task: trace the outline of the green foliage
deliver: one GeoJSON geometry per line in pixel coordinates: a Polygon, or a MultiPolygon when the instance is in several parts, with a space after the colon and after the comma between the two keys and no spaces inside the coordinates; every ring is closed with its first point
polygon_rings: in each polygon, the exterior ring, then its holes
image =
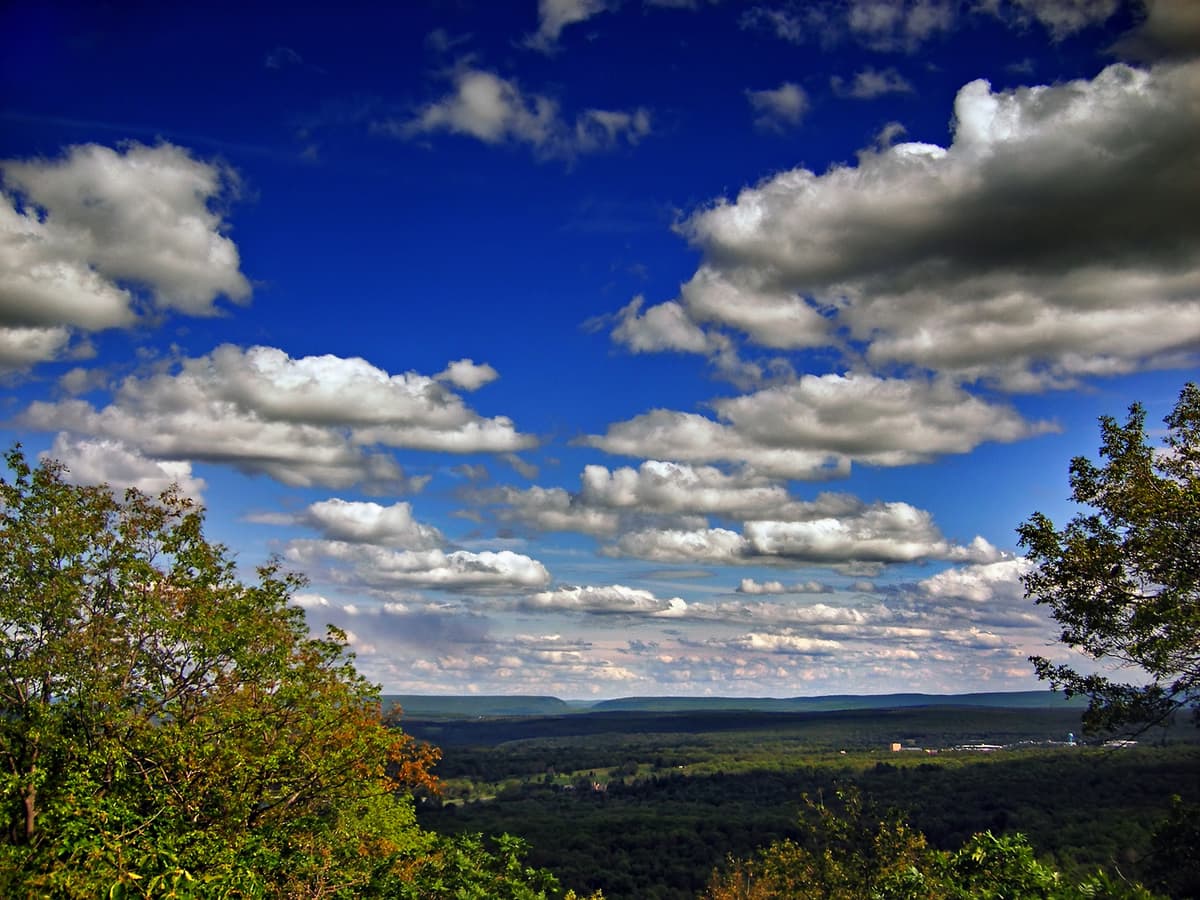
{"type": "Polygon", "coordinates": [[[476,841],[440,838],[417,827],[410,790],[436,787],[429,770],[438,755],[381,718],[378,690],[355,671],[341,632],[310,636],[301,610],[287,602],[302,580],[265,565],[253,584],[242,584],[225,549],[204,539],[201,511],[173,490],[155,500],[133,490],[119,501],[107,487],[72,486],[54,461],[32,468],[15,449],[5,457],[12,476],[0,488],[0,896],[84,898],[510,897],[521,900],[557,894],[552,877],[522,865],[523,846],[503,838],[495,856],[476,841]]]}
{"type": "Polygon", "coordinates": [[[1196,853],[1200,843],[1200,804],[1183,802],[1179,796],[1175,796],[1170,814],[1159,823],[1151,838],[1149,858],[1145,867],[1148,883],[1174,897],[1200,897],[1200,856],[1196,853]]]}
{"type": "Polygon", "coordinates": [[[1114,682],[1100,674],[1084,674],[1040,657],[1032,658],[1040,678],[1069,693],[1091,698],[1084,724],[1093,729],[1107,729],[1131,723],[1157,723],[1188,706],[1200,715],[1200,387],[1188,383],[1166,422],[1165,448],[1157,450],[1147,442],[1144,409],[1135,403],[1124,426],[1108,416],[1101,419],[1103,465],[1081,456],[1072,461],[1069,474],[1073,500],[1091,509],[1074,517],[1060,532],[1044,514],[1036,513],[1018,528],[1021,543],[1036,566],[1025,578],[1026,595],[1047,606],[1062,628],[1060,641],[1094,658],[1145,672],[1151,681],[1139,685],[1114,682]]]}
{"type": "Polygon", "coordinates": [[[896,812],[878,816],[865,809],[859,791],[838,791],[841,808],[836,810],[821,802],[805,798],[807,815],[802,818],[803,842],[785,840],[772,845],[760,854],[757,866],[749,872],[750,897],[769,896],[839,900],[893,895],[901,884],[906,892],[917,886],[914,877],[930,855],[923,835],[911,829],[896,812]]]}
{"type": "MultiPolygon", "coordinates": [[[[1141,867],[1157,822],[1170,812],[1172,794],[1200,803],[1200,731],[1182,723],[1164,732],[1169,744],[1122,749],[1027,745],[997,753],[892,753],[884,749],[893,739],[933,748],[966,742],[1015,743],[1079,733],[1079,708],[1064,711],[929,708],[803,715],[749,713],[658,716],[654,734],[643,715],[604,716],[607,734],[575,715],[569,720],[578,731],[570,737],[560,716],[547,720],[475,720],[456,723],[438,769],[445,779],[444,804],[434,801],[418,807],[419,822],[440,831],[512,832],[531,842],[530,861],[553,870],[566,886],[602,889],[613,900],[690,900],[703,888],[714,867],[730,856],[751,858],[757,848],[783,838],[802,839],[794,808],[801,794],[833,796],[838,785],[853,784],[882,808],[899,807],[937,850],[959,849],[975,832],[1024,832],[1040,856],[1077,881],[1099,866],[1116,866],[1150,884],[1141,867]],[[604,793],[590,791],[592,780],[608,784],[604,793]],[[568,789],[584,777],[589,790],[568,789]]],[[[419,723],[406,719],[407,728],[420,735],[419,723]]]]}
{"type": "Polygon", "coordinates": [[[990,831],[974,835],[960,849],[950,852],[930,849],[923,836],[896,814],[876,815],[865,809],[857,792],[838,793],[843,807],[836,811],[808,800],[803,839],[774,842],[751,860],[731,860],[724,871],[714,872],[702,900],[949,900],[1152,900],[1153,895],[1139,885],[1125,883],[1100,873],[1080,884],[1069,883],[1061,874],[1040,862],[1023,836],[994,836],[990,831]]]}

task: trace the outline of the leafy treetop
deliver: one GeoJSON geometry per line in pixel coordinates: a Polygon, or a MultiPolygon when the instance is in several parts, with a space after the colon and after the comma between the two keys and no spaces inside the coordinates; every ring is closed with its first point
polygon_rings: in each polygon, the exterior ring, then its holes
{"type": "Polygon", "coordinates": [[[17,447],[5,456],[11,477],[0,484],[0,895],[7,897],[510,897],[531,900],[559,895],[551,875],[522,865],[522,843],[506,837],[494,849],[478,838],[449,839],[423,831],[415,824],[412,791],[435,790],[436,749],[419,744],[381,715],[378,689],[356,672],[342,632],[311,636],[302,610],[288,601],[303,580],[266,564],[252,584],[241,583],[227,549],[204,539],[202,511],[174,489],[154,499],[132,489],[119,501],[108,487],[70,485],[61,464],[49,460],[31,467],[17,447]]]}
{"type": "Polygon", "coordinates": [[[1193,383],[1185,386],[1172,412],[1164,419],[1167,427],[1162,447],[1150,446],[1145,428],[1145,409],[1134,404],[1124,425],[1109,417],[1101,418],[1101,465],[1081,455],[1070,463],[1072,499],[1087,508],[1060,530],[1044,515],[1037,512],[1018,528],[1021,543],[1035,566],[1024,579],[1027,596],[1048,607],[1061,628],[1060,641],[1093,657],[1149,676],[1148,684],[1119,683],[1102,674],[1085,674],[1041,657],[1032,657],[1039,677],[1068,693],[1091,697],[1084,725],[1094,730],[1163,722],[1185,706],[1200,714],[1200,389],[1193,383]]]}

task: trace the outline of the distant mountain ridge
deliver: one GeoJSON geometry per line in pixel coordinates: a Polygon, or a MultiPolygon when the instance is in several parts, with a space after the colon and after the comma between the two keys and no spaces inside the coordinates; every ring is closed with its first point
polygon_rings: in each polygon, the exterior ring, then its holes
{"type": "Polygon", "coordinates": [[[785,698],[654,696],[618,698],[598,701],[567,701],[551,696],[521,695],[434,695],[392,694],[383,696],[385,708],[397,703],[406,715],[421,717],[479,717],[576,715],[597,712],[704,712],[717,711],[804,712],[944,706],[1039,709],[1086,706],[1086,698],[1078,697],[1068,700],[1060,693],[1041,691],[981,692],[958,694],[903,693],[879,695],[839,695],[785,698]]]}
{"type": "Polygon", "coordinates": [[[531,695],[441,695],[386,694],[381,697],[385,709],[398,704],[405,715],[420,716],[471,716],[528,716],[561,715],[579,711],[579,707],[568,703],[556,697],[531,695]]]}

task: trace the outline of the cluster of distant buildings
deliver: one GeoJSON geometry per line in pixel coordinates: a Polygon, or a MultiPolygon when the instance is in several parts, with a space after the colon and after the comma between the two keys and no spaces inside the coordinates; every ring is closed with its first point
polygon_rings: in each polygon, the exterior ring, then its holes
{"type": "MultiPolygon", "coordinates": [[[[942,748],[949,751],[970,752],[992,752],[1020,747],[1039,746],[1078,746],[1078,742],[1074,733],[1068,733],[1066,741],[1047,740],[1043,741],[1023,741],[1013,744],[1002,745],[998,744],[978,743],[959,744],[949,748],[942,748]]],[[[939,750],[904,745],[900,742],[891,742],[890,747],[891,752],[922,752],[928,754],[938,754],[939,750]]],[[[1138,741],[1115,739],[1104,742],[1103,746],[1107,748],[1127,748],[1137,746],[1138,741]]]]}

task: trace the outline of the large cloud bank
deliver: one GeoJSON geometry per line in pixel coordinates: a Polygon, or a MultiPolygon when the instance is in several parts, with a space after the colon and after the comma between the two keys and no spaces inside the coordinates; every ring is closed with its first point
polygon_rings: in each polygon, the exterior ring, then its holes
{"type": "Polygon", "coordinates": [[[1035,390],[1074,383],[1082,377],[1188,363],[1200,338],[1200,217],[1195,216],[1200,180],[1200,62],[1141,69],[1113,64],[1093,79],[995,92],[985,80],[964,85],[954,102],[954,139],[948,147],[908,142],[862,151],[856,164],[837,166],[822,174],[799,168],[784,172],[689,216],[680,229],[705,257],[671,305],[625,311],[614,337],[634,349],[709,350],[711,330],[731,330],[753,343],[773,348],[848,347],[873,368],[906,367],[967,382],[981,381],[1010,390],[1035,390]]]}

